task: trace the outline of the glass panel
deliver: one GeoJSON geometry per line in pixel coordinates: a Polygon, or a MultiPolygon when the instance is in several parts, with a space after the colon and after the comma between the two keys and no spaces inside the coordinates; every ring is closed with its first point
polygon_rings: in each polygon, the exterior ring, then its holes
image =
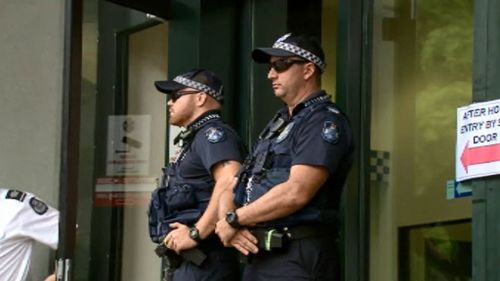
{"type": "MultiPolygon", "coordinates": [[[[97,6],[96,0],[86,0],[83,29],[82,94],[82,125],[80,138],[81,150],[79,186],[78,225],[75,270],[75,280],[160,280],[161,272],[161,260],[154,253],[154,245],[149,238],[147,218],[147,209],[151,193],[156,186],[156,179],[160,174],[165,162],[166,124],[166,98],[154,88],[153,81],[167,78],[167,47],[168,25],[151,20],[136,26],[125,26],[118,32],[114,33],[113,44],[106,45],[105,51],[117,57],[119,61],[101,57],[97,64],[97,6]],[[113,89],[97,92],[98,79],[97,65],[102,69],[116,71],[116,73],[106,73],[106,82],[113,81],[113,89]],[[99,124],[107,124],[105,131],[98,133],[99,124]]],[[[111,42],[106,38],[101,38],[102,41],[111,42]]]]}
{"type": "MultiPolygon", "coordinates": [[[[126,125],[131,125],[131,128],[124,128],[124,132],[120,138],[125,144],[126,153],[120,154],[130,161],[131,166],[127,166],[123,177],[130,179],[130,183],[125,185],[125,198],[130,198],[131,202],[124,204],[122,255],[122,276],[121,280],[125,281],[148,280],[160,280],[160,260],[153,252],[153,245],[149,237],[147,225],[147,209],[151,193],[156,186],[156,179],[159,175],[165,162],[166,101],[165,96],[157,92],[153,85],[154,80],[166,79],[167,59],[167,24],[160,24],[134,33],[129,36],[127,115],[117,117],[121,120],[125,119],[126,125]]],[[[115,144],[114,151],[117,152],[115,144]]]]}
{"type": "Polygon", "coordinates": [[[401,239],[408,252],[402,254],[400,280],[434,280],[467,281],[472,280],[472,273],[471,260],[472,256],[470,222],[459,222],[459,223],[428,225],[404,228],[401,231],[401,239]]]}
{"type": "MultiPolygon", "coordinates": [[[[456,108],[470,102],[472,94],[472,30],[473,0],[440,1],[424,0],[376,0],[374,6],[372,92],[372,105],[370,181],[371,187],[371,239],[370,280],[431,280],[414,268],[415,264],[411,262],[407,279],[398,271],[417,250],[412,244],[400,243],[398,234],[402,227],[460,220],[471,217],[471,198],[448,199],[447,188],[453,189],[455,154],[456,108]]],[[[458,230],[461,236],[470,240],[470,222],[458,230]]],[[[450,244],[451,237],[441,237],[450,244]]]]}

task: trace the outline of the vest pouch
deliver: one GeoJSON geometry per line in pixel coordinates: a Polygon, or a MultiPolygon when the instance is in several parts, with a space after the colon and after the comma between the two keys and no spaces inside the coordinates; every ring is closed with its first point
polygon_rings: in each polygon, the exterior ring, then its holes
{"type": "Polygon", "coordinates": [[[193,186],[185,184],[180,184],[182,185],[177,185],[172,187],[167,190],[166,195],[166,203],[169,213],[172,213],[176,211],[185,209],[196,208],[197,202],[195,192],[193,186]]]}
{"type": "Polygon", "coordinates": [[[148,216],[149,234],[152,241],[158,243],[164,234],[162,230],[162,220],[164,219],[167,210],[164,208],[166,207],[162,200],[165,194],[165,187],[161,187],[156,189],[152,193],[151,198],[148,210],[148,216]]]}

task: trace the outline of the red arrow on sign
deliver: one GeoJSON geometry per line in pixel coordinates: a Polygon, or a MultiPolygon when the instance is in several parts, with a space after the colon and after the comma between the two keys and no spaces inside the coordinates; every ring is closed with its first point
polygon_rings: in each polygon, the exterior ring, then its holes
{"type": "Polygon", "coordinates": [[[493,162],[500,161],[500,144],[495,144],[484,146],[469,148],[468,145],[469,143],[467,142],[460,159],[467,173],[468,171],[468,166],[472,165],[488,163],[493,162]]]}

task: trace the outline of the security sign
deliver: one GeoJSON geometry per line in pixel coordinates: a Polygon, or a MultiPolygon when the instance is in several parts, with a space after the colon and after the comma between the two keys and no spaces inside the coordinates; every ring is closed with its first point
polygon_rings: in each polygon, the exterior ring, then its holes
{"type": "Polygon", "coordinates": [[[108,136],[107,155],[106,176],[145,176],[149,175],[151,120],[151,115],[112,115],[108,117],[108,136]]]}
{"type": "Polygon", "coordinates": [[[457,182],[469,179],[493,175],[500,174],[500,100],[496,100],[486,102],[473,104],[463,107],[457,109],[457,132],[456,155],[456,178],[457,182]]]}

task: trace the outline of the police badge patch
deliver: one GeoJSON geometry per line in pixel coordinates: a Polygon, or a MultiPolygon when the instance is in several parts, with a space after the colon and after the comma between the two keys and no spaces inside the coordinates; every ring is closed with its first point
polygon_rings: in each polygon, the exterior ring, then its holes
{"type": "Polygon", "coordinates": [[[287,125],[277,138],[276,141],[276,143],[280,143],[281,142],[288,136],[294,125],[294,122],[292,122],[287,125]]]}
{"type": "Polygon", "coordinates": [[[42,215],[48,211],[48,206],[42,201],[34,197],[30,199],[29,203],[32,208],[36,214],[37,213],[38,215],[42,215]]]}
{"type": "Polygon", "coordinates": [[[221,128],[217,127],[211,127],[206,130],[205,135],[206,136],[208,141],[212,143],[217,143],[223,141],[225,138],[225,133],[221,128]]]}
{"type": "Polygon", "coordinates": [[[340,128],[332,121],[325,121],[324,124],[321,135],[324,140],[330,143],[335,144],[339,140],[340,134],[340,128]]]}

